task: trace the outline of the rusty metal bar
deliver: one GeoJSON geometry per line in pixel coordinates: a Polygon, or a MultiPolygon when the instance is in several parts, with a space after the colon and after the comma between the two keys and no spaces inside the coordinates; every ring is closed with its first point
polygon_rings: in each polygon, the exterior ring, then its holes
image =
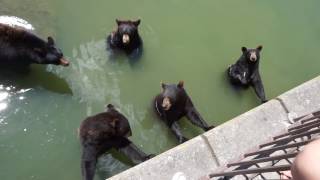
{"type": "Polygon", "coordinates": [[[315,117],[316,116],[320,115],[320,111],[316,111],[312,113],[315,117]]]}
{"type": "Polygon", "coordinates": [[[275,156],[263,158],[250,160],[227,164],[227,168],[228,167],[243,165],[247,165],[259,163],[266,162],[270,161],[279,160],[290,158],[296,157],[295,156],[299,153],[297,152],[293,152],[295,153],[290,153],[282,155],[275,156]]]}
{"type": "Polygon", "coordinates": [[[306,118],[305,117],[312,114],[313,116],[317,116],[320,115],[320,111],[317,111],[307,114],[301,116],[293,119],[294,122],[296,122],[302,119],[302,118],[306,118]]]}
{"type": "Polygon", "coordinates": [[[209,175],[210,178],[222,176],[232,176],[246,174],[264,173],[269,172],[274,172],[290,170],[291,169],[291,165],[281,165],[279,166],[274,166],[261,168],[257,168],[241,170],[229,171],[230,172],[214,173],[209,175]]]}
{"type": "Polygon", "coordinates": [[[310,114],[302,116],[301,116],[297,118],[294,118],[293,121],[295,123],[299,121],[305,117],[309,115],[310,114]]]}
{"type": "Polygon", "coordinates": [[[259,146],[261,148],[271,145],[279,143],[285,143],[285,144],[290,142],[291,141],[301,137],[313,135],[312,134],[320,133],[320,129],[314,129],[316,130],[307,131],[309,132],[304,132],[299,134],[293,135],[289,137],[273,141],[272,141],[268,143],[263,144],[259,146]]]}
{"type": "Polygon", "coordinates": [[[302,120],[301,121],[302,125],[303,124],[310,121],[315,119],[320,118],[320,115],[315,115],[315,116],[302,120]]]}
{"type": "Polygon", "coordinates": [[[284,150],[289,148],[298,147],[302,146],[314,140],[315,139],[311,139],[309,140],[303,141],[295,143],[284,145],[274,147],[267,149],[254,152],[245,154],[244,157],[248,157],[249,156],[261,154],[268,153],[272,153],[279,150],[284,150]]]}
{"type": "Polygon", "coordinates": [[[286,137],[286,136],[298,134],[309,130],[313,128],[315,128],[319,126],[320,126],[320,121],[314,124],[309,125],[302,128],[298,129],[297,130],[288,132],[277,136],[273,137],[274,140],[276,140],[280,138],[286,137]]]}
{"type": "Polygon", "coordinates": [[[304,127],[307,126],[320,122],[320,119],[315,119],[317,120],[314,120],[310,122],[303,124],[302,124],[295,126],[289,128],[288,131],[293,131],[304,127]]]}

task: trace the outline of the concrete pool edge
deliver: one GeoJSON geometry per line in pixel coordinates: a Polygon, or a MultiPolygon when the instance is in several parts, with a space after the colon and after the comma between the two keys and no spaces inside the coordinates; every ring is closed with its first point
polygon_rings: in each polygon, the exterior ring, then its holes
{"type": "Polygon", "coordinates": [[[276,98],[236,117],[230,120],[210,131],[196,137],[183,144],[177,146],[161,154],[154,158],[110,178],[110,180],[171,180],[174,175],[184,175],[187,180],[199,179],[200,177],[211,173],[228,162],[237,160],[245,153],[256,148],[258,144],[264,143],[274,136],[284,131],[289,124],[289,118],[308,114],[320,109],[320,76],[317,77],[298,86],[282,94],[276,98]]]}

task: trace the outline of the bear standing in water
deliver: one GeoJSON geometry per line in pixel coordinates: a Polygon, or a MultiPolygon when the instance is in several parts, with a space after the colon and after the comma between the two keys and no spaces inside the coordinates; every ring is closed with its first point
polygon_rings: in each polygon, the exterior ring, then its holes
{"type": "Polygon", "coordinates": [[[117,29],[110,34],[107,38],[107,50],[109,50],[112,56],[117,52],[115,51],[120,50],[126,53],[129,57],[134,59],[140,57],[142,53],[142,40],[138,32],[138,27],[140,23],[140,19],[135,21],[127,20],[128,21],[123,21],[116,19],[117,27],[117,29]]]}
{"type": "Polygon", "coordinates": [[[183,143],[188,139],[183,136],[181,132],[180,128],[177,122],[180,119],[185,116],[195,125],[201,128],[206,131],[215,127],[213,126],[208,126],[194,106],[190,98],[186,92],[183,86],[184,85],[183,81],[179,81],[178,85],[174,84],[167,84],[161,83],[162,89],[162,93],[157,96],[154,101],[154,107],[156,112],[160,117],[160,118],[166,122],[166,123],[171,129],[179,141],[179,143],[183,143]]]}
{"type": "Polygon", "coordinates": [[[0,24],[0,65],[25,66],[29,65],[33,63],[38,64],[50,64],[68,66],[69,62],[63,58],[63,54],[60,49],[56,47],[53,38],[49,37],[47,42],[46,42],[35,35],[21,28],[15,28],[4,24],[0,24]]]}
{"type": "Polygon", "coordinates": [[[140,150],[130,141],[127,137],[131,136],[131,129],[128,120],[119,112],[115,109],[113,105],[109,104],[105,112],[87,118],[80,124],[79,134],[81,142],[82,148],[82,158],[81,162],[82,176],[84,180],[93,180],[97,161],[97,158],[104,153],[112,148],[116,149],[127,156],[131,159],[133,163],[137,164],[142,162],[152,157],[154,155],[147,155],[140,150]]]}
{"type": "Polygon", "coordinates": [[[243,53],[236,63],[230,66],[229,67],[227,71],[230,80],[233,84],[242,86],[246,87],[249,86],[253,86],[254,89],[257,95],[261,101],[262,103],[267,102],[265,95],[264,89],[260,75],[259,70],[260,53],[262,49],[262,46],[259,46],[255,49],[247,49],[246,47],[242,47],[242,53],[243,53]]]}

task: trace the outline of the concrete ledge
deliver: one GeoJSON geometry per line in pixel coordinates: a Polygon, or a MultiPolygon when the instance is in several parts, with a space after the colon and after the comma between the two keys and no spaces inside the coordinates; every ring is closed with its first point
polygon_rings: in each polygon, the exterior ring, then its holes
{"type": "Polygon", "coordinates": [[[320,109],[320,76],[317,77],[291,90],[283,94],[278,97],[282,100],[289,111],[291,113],[295,114],[297,117],[308,114],[320,109]]]}
{"type": "Polygon", "coordinates": [[[213,158],[211,150],[208,145],[204,140],[204,139],[199,136],[192,139],[185,143],[163,153],[152,159],[125,171],[118,175],[108,178],[111,180],[171,180],[174,175],[179,172],[183,173],[187,179],[196,179],[201,176],[217,168],[216,159],[213,158]]]}
{"type": "Polygon", "coordinates": [[[287,114],[279,102],[275,100],[270,100],[270,101],[239,116],[219,126],[213,130],[205,133],[204,135],[208,138],[210,144],[214,151],[220,165],[224,165],[227,163],[241,158],[241,156],[254,148],[258,148],[258,145],[265,142],[273,136],[277,135],[281,132],[285,130],[287,126],[284,120],[288,119],[287,118],[287,114]]]}

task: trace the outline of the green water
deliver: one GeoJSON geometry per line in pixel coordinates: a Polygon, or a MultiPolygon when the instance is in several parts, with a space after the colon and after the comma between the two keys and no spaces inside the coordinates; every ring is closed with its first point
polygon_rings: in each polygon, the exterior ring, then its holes
{"type": "MultiPolygon", "coordinates": [[[[0,14],[15,15],[27,20],[36,27],[36,32],[43,37],[52,34],[71,62],[71,66],[67,68],[52,66],[32,66],[29,74],[23,77],[13,75],[8,79],[0,79],[0,176],[2,180],[37,180],[50,179],[73,180],[80,179],[80,146],[76,131],[80,123],[85,117],[102,111],[105,104],[112,103],[128,117],[133,133],[131,140],[148,153],[160,153],[176,145],[177,141],[165,125],[156,118],[152,110],[152,99],[160,90],[160,81],[175,83],[184,79],[186,89],[204,118],[211,124],[218,125],[258,105],[259,101],[256,97],[252,89],[236,92],[232,89],[226,80],[225,69],[239,57],[241,46],[254,47],[262,43],[263,47],[260,69],[268,100],[318,75],[320,42],[320,27],[319,14],[320,1],[316,0],[300,1],[302,0],[232,1],[204,0],[200,1],[186,0],[138,0],[134,1],[104,0],[89,1],[81,0],[0,0],[0,14]],[[130,64],[124,56],[114,62],[108,60],[105,48],[105,37],[115,26],[114,18],[142,18],[140,33],[144,42],[144,55],[136,64],[130,64]]],[[[130,167],[109,155],[105,155],[100,159],[96,179],[104,179],[130,167]]],[[[181,124],[185,135],[192,137],[203,132],[184,120],[181,124]]]]}

